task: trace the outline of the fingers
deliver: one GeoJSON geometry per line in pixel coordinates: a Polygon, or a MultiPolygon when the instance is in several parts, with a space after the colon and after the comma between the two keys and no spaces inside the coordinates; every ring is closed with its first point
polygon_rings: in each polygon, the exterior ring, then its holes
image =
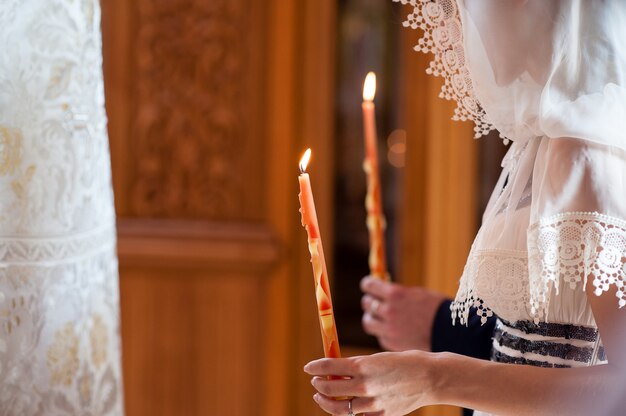
{"type": "Polygon", "coordinates": [[[366,333],[370,334],[368,335],[379,336],[385,334],[385,327],[384,322],[377,318],[371,314],[366,312],[362,318],[362,325],[366,333]]]}
{"type": "Polygon", "coordinates": [[[327,358],[312,361],[305,365],[304,370],[307,373],[311,375],[324,376],[336,376],[351,377],[355,375],[354,365],[350,359],[342,358],[335,358],[333,359],[327,358]]]}
{"type": "Polygon", "coordinates": [[[329,379],[325,377],[316,376],[312,378],[311,383],[317,391],[328,397],[350,397],[356,394],[363,395],[358,386],[357,382],[353,379],[329,379]]]}
{"type": "Polygon", "coordinates": [[[362,297],[361,302],[361,306],[364,312],[370,313],[372,315],[382,320],[386,319],[389,311],[389,306],[387,302],[381,300],[367,294],[362,297]]]}
{"type": "MultiPolygon", "coordinates": [[[[348,400],[335,400],[332,398],[324,395],[320,393],[316,393],[313,397],[314,399],[323,410],[333,415],[339,415],[344,416],[349,413],[349,407],[348,400]]],[[[355,415],[366,412],[375,412],[379,410],[375,408],[375,401],[373,398],[365,397],[356,397],[352,399],[352,410],[355,415]]]]}
{"type": "Polygon", "coordinates": [[[362,291],[375,297],[383,300],[387,300],[393,297],[396,291],[396,285],[370,276],[367,276],[361,280],[360,285],[362,291]]]}

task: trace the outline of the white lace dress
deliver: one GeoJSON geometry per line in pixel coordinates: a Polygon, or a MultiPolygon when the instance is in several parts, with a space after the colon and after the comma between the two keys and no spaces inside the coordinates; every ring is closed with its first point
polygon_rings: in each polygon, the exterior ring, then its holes
{"type": "Polygon", "coordinates": [[[484,319],[494,314],[499,317],[493,342],[492,359],[496,361],[550,367],[588,366],[607,362],[585,291],[616,294],[603,297],[621,308],[626,304],[626,47],[626,2],[619,0],[524,0],[394,0],[415,7],[405,25],[425,32],[415,49],[435,54],[428,71],[445,79],[442,97],[457,101],[456,119],[475,121],[477,138],[495,128],[513,144],[502,162],[503,172],[482,219],[483,223],[474,242],[452,308],[453,318],[465,323],[473,306],[484,319]]]}
{"type": "Polygon", "coordinates": [[[45,415],[123,415],[121,386],[117,265],[115,251],[115,227],[101,65],[100,9],[97,0],[1,0],[0,5],[0,415],[20,416],[45,415]]]}

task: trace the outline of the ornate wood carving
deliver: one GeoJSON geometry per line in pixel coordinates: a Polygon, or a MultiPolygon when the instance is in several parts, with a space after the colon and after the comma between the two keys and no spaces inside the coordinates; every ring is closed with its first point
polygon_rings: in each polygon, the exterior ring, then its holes
{"type": "Polygon", "coordinates": [[[254,158],[261,140],[250,140],[250,134],[258,128],[259,69],[255,51],[263,45],[253,24],[254,0],[136,0],[135,5],[135,22],[137,29],[134,48],[134,91],[135,105],[131,138],[133,168],[129,197],[131,214],[140,216],[218,219],[258,219],[253,201],[260,196],[259,179],[248,186],[244,180],[258,166],[254,158]]]}
{"type": "Polygon", "coordinates": [[[127,415],[322,415],[311,398],[312,388],[302,366],[321,352],[319,332],[306,330],[317,325],[306,239],[300,232],[297,204],[297,159],[305,146],[313,146],[319,162],[312,170],[324,240],[331,247],[332,161],[334,44],[334,0],[102,0],[108,114],[119,233],[125,400],[127,415]]]}

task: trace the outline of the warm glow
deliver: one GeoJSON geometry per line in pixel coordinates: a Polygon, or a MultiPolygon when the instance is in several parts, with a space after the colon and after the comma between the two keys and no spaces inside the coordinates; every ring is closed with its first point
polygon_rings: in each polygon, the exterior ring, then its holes
{"type": "Polygon", "coordinates": [[[299,163],[301,173],[305,173],[309,162],[311,157],[311,150],[310,148],[306,150],[299,163]]]}
{"type": "Polygon", "coordinates": [[[390,164],[396,168],[403,168],[405,165],[406,152],[407,148],[406,139],[406,131],[402,130],[394,130],[390,135],[387,141],[388,145],[388,152],[387,157],[390,164]]]}
{"type": "Polygon", "coordinates": [[[369,72],[365,80],[363,92],[363,99],[366,101],[373,101],[375,97],[376,91],[376,74],[373,72],[369,72]]]}

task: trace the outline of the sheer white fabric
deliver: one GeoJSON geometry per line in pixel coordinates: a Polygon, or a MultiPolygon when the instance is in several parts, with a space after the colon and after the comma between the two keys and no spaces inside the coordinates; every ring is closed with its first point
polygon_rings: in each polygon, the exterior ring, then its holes
{"type": "Polygon", "coordinates": [[[433,53],[435,57],[428,72],[445,77],[442,97],[458,101],[455,119],[472,119],[477,123],[476,134],[485,133],[491,124],[514,142],[502,163],[503,171],[483,218],[483,224],[472,247],[453,309],[453,315],[465,323],[470,306],[476,306],[484,319],[496,312],[509,321],[531,319],[594,325],[584,292],[589,277],[597,295],[616,287],[619,307],[624,305],[624,271],[626,203],[623,199],[626,158],[626,116],[626,49],[619,44],[626,36],[626,3],[618,1],[557,0],[548,2],[540,0],[503,0],[495,2],[480,0],[394,0],[415,7],[404,25],[424,31],[416,50],[433,53]]]}
{"type": "Polygon", "coordinates": [[[423,32],[415,50],[435,55],[427,72],[445,79],[441,97],[457,101],[454,119],[475,121],[477,136],[484,135],[495,127],[507,138],[513,140],[527,140],[534,137],[571,137],[624,147],[626,143],[619,133],[626,128],[626,118],[622,116],[626,93],[626,52],[620,45],[626,31],[626,13],[623,2],[614,0],[593,1],[579,0],[544,1],[540,0],[503,0],[495,2],[483,0],[392,0],[415,8],[403,25],[423,32]]]}
{"type": "Polygon", "coordinates": [[[598,295],[612,288],[617,291],[616,305],[624,306],[624,293],[626,246],[626,204],[620,200],[626,193],[626,152],[619,148],[576,139],[550,139],[543,137],[530,140],[524,144],[514,142],[504,162],[502,177],[483,217],[483,224],[472,247],[453,309],[454,315],[465,322],[471,306],[477,306],[484,320],[493,313],[509,321],[528,320],[595,325],[585,294],[587,279],[591,279],[591,287],[598,295]]]}
{"type": "Polygon", "coordinates": [[[100,9],[97,0],[3,0],[0,6],[0,184],[0,415],[123,415],[120,361],[117,264],[115,252],[115,227],[101,65],[100,9]]]}
{"type": "Polygon", "coordinates": [[[587,299],[586,288],[600,295],[608,291],[616,293],[615,306],[625,306],[626,254],[626,86],[626,1],[544,0],[398,0],[415,8],[405,25],[427,31],[416,49],[435,53],[435,65],[454,55],[452,70],[442,71],[448,85],[460,86],[468,95],[453,95],[446,98],[468,100],[483,111],[476,111],[477,134],[485,133],[484,125],[491,124],[513,143],[502,163],[504,169],[483,217],[483,224],[473,244],[453,308],[453,317],[466,322],[470,307],[475,306],[484,320],[493,313],[510,322],[533,320],[596,327],[587,299]],[[465,89],[457,76],[465,71],[472,85],[465,89]],[[461,20],[460,39],[452,36],[461,20]],[[425,49],[424,42],[436,45],[425,49]]]}
{"type": "Polygon", "coordinates": [[[554,138],[572,137],[625,148],[626,142],[622,134],[626,126],[626,119],[623,115],[626,98],[626,52],[622,46],[626,28],[626,4],[617,0],[593,1],[580,0],[528,1],[508,0],[493,2],[481,0],[459,0],[465,40],[465,54],[477,98],[493,123],[504,136],[517,141],[543,136],[554,138]]]}
{"type": "Polygon", "coordinates": [[[428,72],[445,77],[442,97],[458,101],[457,119],[475,119],[479,135],[489,123],[514,142],[503,161],[503,172],[483,218],[483,225],[473,245],[452,314],[465,322],[470,306],[476,306],[485,319],[495,310],[504,318],[511,321],[527,319],[594,324],[583,292],[589,276],[597,294],[616,287],[620,306],[624,306],[623,263],[626,204],[623,200],[626,139],[621,132],[626,131],[626,94],[626,49],[619,46],[626,33],[626,3],[615,1],[590,2],[581,0],[545,1],[540,0],[491,2],[482,0],[395,0],[415,7],[404,25],[424,31],[416,49],[435,54],[428,72]]]}
{"type": "Polygon", "coordinates": [[[490,2],[479,0],[459,1],[467,63],[478,100],[498,130],[514,142],[503,162],[503,174],[486,211],[462,279],[455,309],[464,320],[469,305],[477,305],[485,317],[491,308],[508,321],[527,319],[594,325],[583,291],[590,276],[597,295],[615,286],[619,299],[623,299],[623,264],[626,204],[621,197],[626,189],[623,181],[626,163],[625,111],[626,51],[619,44],[626,34],[626,3],[615,1],[594,2],[570,0],[545,2],[540,0],[490,2]]]}

